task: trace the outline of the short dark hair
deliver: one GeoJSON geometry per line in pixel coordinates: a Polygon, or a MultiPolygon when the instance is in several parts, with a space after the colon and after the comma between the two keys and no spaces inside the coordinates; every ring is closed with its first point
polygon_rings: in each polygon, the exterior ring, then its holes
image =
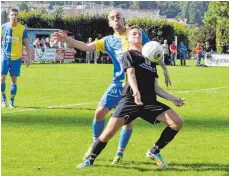
{"type": "Polygon", "coordinates": [[[18,14],[18,9],[14,8],[10,8],[9,10],[9,14],[11,12],[17,12],[18,14]]]}

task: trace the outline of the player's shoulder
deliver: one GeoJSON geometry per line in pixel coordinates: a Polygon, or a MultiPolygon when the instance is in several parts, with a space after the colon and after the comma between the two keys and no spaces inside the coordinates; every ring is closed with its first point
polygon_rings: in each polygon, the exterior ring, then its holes
{"type": "Polygon", "coordinates": [[[133,58],[131,59],[138,57],[142,57],[142,56],[141,52],[140,52],[136,50],[129,50],[125,52],[124,52],[123,56],[126,58],[133,58]]]}
{"type": "Polygon", "coordinates": [[[104,37],[103,36],[104,41],[113,41],[117,39],[118,38],[113,35],[109,35],[104,37]]]}
{"type": "Polygon", "coordinates": [[[7,22],[1,25],[2,30],[3,29],[8,28],[9,27],[9,23],[7,22]]]}

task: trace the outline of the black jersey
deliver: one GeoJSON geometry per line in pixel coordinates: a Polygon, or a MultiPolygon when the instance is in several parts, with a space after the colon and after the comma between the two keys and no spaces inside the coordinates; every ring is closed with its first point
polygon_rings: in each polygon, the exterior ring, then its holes
{"type": "Polygon", "coordinates": [[[212,51],[212,47],[210,46],[207,47],[206,45],[204,48],[204,50],[208,53],[212,51]]]}
{"type": "MultiPolygon", "coordinates": [[[[156,68],[156,64],[151,62],[147,59],[146,59],[142,56],[141,52],[134,50],[130,50],[126,52],[125,52],[122,59],[123,64],[125,72],[127,68],[131,67],[135,68],[135,74],[138,88],[142,98],[146,97],[150,97],[155,100],[156,100],[156,94],[154,89],[155,79],[156,78],[158,77],[156,68]]],[[[126,82],[123,91],[123,96],[132,96],[133,94],[133,92],[129,84],[128,78],[126,74],[126,82]]]]}

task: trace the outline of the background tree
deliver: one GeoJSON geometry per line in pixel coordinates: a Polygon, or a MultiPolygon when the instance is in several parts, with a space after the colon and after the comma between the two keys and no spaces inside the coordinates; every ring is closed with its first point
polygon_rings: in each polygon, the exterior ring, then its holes
{"type": "Polygon", "coordinates": [[[29,9],[29,8],[26,2],[20,2],[22,3],[18,4],[19,10],[26,11],[30,10],[29,9]]]}
{"type": "Polygon", "coordinates": [[[225,2],[215,1],[214,2],[210,2],[209,5],[208,11],[204,14],[204,23],[209,25],[216,29],[216,40],[217,52],[222,53],[229,53],[229,11],[229,2],[225,2]]]}

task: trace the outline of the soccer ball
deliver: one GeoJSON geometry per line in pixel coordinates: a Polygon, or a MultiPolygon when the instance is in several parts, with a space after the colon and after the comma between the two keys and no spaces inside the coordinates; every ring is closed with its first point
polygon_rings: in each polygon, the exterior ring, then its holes
{"type": "Polygon", "coordinates": [[[161,44],[155,41],[151,41],[147,43],[143,46],[142,51],[142,55],[146,58],[152,62],[157,62],[161,60],[162,58],[163,50],[161,44]]]}

